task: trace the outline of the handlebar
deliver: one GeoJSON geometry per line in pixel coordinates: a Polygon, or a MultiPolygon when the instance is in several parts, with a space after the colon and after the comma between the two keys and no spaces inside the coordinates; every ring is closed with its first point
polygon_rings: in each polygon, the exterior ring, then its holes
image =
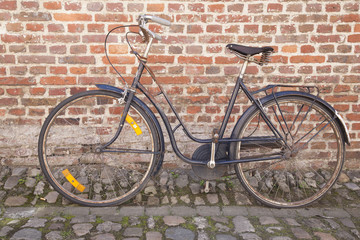
{"type": "Polygon", "coordinates": [[[162,25],[169,26],[171,25],[171,22],[167,20],[156,16],[143,14],[144,15],[140,15],[138,19],[139,25],[143,32],[145,32],[151,36],[153,38],[160,40],[162,39],[161,36],[155,33],[148,29],[145,25],[149,20],[157,23],[162,25]]]}

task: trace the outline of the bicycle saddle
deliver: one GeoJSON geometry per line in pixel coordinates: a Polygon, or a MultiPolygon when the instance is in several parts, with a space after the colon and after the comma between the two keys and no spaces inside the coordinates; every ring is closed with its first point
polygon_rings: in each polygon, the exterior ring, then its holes
{"type": "Polygon", "coordinates": [[[252,56],[261,53],[266,52],[273,51],[275,50],[271,47],[264,47],[260,48],[254,47],[250,47],[241,45],[233,44],[228,44],[226,47],[231,50],[234,51],[235,51],[243,55],[250,55],[252,56]]]}

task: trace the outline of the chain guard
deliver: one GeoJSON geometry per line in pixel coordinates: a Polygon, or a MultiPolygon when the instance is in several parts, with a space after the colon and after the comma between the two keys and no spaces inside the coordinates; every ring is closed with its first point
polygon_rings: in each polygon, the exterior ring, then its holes
{"type": "MultiPolygon", "coordinates": [[[[192,168],[195,174],[199,177],[205,180],[215,180],[221,178],[226,172],[229,166],[225,165],[215,166],[216,167],[212,169],[207,167],[207,165],[192,165],[192,168]]],[[[210,161],[211,155],[211,144],[204,144],[206,145],[202,145],[195,150],[192,156],[193,161],[194,160],[199,160],[206,163],[210,161]]],[[[227,144],[220,144],[217,150],[215,155],[215,159],[227,159],[228,157],[227,153],[228,149],[227,144]]]]}

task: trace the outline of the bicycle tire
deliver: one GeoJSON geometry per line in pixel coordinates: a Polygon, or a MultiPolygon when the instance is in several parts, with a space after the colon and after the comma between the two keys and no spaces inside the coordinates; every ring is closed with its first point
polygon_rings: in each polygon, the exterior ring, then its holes
{"type": "Polygon", "coordinates": [[[328,108],[313,99],[304,96],[291,94],[272,98],[262,103],[263,108],[281,135],[286,138],[289,146],[293,151],[289,150],[281,143],[268,143],[265,137],[273,137],[272,132],[265,122],[258,108],[254,107],[245,113],[233,133],[233,138],[263,138],[263,142],[241,142],[233,144],[231,150],[231,156],[238,159],[275,155],[281,152],[285,158],[281,159],[236,164],[235,169],[237,176],[244,187],[255,199],[268,206],[278,208],[289,208],[302,207],[310,204],[324,196],[335,183],[341,171],[345,156],[345,146],[344,137],[338,122],[333,120],[333,115],[328,108]]]}
{"type": "Polygon", "coordinates": [[[79,93],[66,99],[56,106],[45,121],[40,133],[38,147],[40,166],[46,178],[54,189],[67,199],[80,205],[96,207],[112,206],[126,202],[140,192],[146,185],[156,165],[156,157],[160,149],[158,137],[155,124],[144,109],[136,101],[132,102],[123,128],[119,136],[114,143],[110,145],[109,152],[98,152],[100,147],[112,139],[118,127],[124,104],[119,104],[119,99],[123,96],[115,92],[100,90],[94,90],[79,93]]]}

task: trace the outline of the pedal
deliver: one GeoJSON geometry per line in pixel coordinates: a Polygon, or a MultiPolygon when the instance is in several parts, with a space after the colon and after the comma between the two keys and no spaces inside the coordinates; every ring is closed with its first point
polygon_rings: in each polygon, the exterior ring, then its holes
{"type": "Polygon", "coordinates": [[[209,187],[210,183],[211,182],[207,181],[205,183],[205,187],[204,191],[205,193],[209,193],[210,191],[210,185],[209,187]]]}

